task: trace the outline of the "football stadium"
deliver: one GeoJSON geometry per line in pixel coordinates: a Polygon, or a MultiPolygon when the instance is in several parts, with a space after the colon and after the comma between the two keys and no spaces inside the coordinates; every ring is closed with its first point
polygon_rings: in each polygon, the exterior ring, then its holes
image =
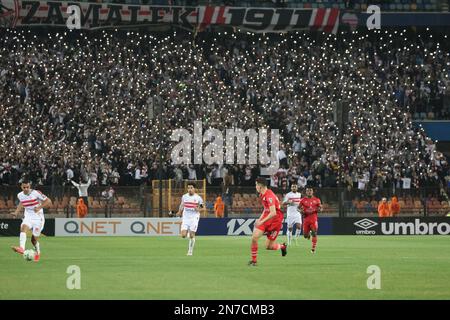
{"type": "Polygon", "coordinates": [[[0,300],[60,299],[65,300],[129,299],[136,300],[395,300],[450,299],[450,1],[444,0],[259,0],[100,0],[94,1],[0,0],[0,267],[0,300]]]}

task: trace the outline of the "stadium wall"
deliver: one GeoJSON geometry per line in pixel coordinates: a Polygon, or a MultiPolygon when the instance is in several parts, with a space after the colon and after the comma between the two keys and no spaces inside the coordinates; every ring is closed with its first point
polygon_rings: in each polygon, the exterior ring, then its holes
{"type": "MultiPolygon", "coordinates": [[[[72,218],[59,218],[55,219],[47,219],[43,233],[47,236],[180,236],[181,218],[88,218],[82,219],[72,218]]],[[[450,235],[450,219],[446,217],[422,217],[380,218],[349,218],[323,217],[319,220],[319,235],[326,235],[446,235],[450,235]]],[[[256,219],[252,218],[204,218],[199,221],[198,235],[212,235],[247,236],[251,235],[256,219]]],[[[0,219],[0,236],[18,236],[20,228],[21,219],[0,219]]],[[[285,235],[287,227],[284,222],[281,234],[285,235]]]]}

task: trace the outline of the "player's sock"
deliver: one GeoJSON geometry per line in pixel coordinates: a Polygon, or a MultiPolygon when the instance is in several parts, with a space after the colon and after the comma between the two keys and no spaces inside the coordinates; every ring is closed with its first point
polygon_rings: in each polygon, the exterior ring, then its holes
{"type": "Polygon", "coordinates": [[[312,239],[312,250],[315,250],[317,243],[317,236],[313,236],[312,239]]]}
{"type": "Polygon", "coordinates": [[[40,246],[39,242],[36,242],[35,246],[34,246],[37,253],[38,254],[40,254],[40,246]]]}
{"type": "Polygon", "coordinates": [[[288,229],[287,236],[287,241],[289,245],[291,242],[292,235],[292,231],[289,231],[288,229]]]}
{"type": "Polygon", "coordinates": [[[256,263],[257,259],[258,244],[257,243],[255,244],[252,243],[251,248],[251,253],[252,261],[256,263]]]}
{"type": "Polygon", "coordinates": [[[295,235],[298,239],[299,238],[301,234],[301,229],[297,229],[295,235]]]}
{"type": "Polygon", "coordinates": [[[20,247],[23,249],[25,249],[26,239],[27,237],[25,232],[20,232],[20,247]]]}
{"type": "Polygon", "coordinates": [[[193,251],[195,243],[195,238],[190,238],[189,241],[189,252],[192,253],[193,253],[193,251]]]}

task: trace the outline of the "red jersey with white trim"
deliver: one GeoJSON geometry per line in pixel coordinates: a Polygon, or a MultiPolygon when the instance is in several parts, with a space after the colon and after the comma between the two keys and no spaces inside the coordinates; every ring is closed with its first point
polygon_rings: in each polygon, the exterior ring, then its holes
{"type": "Polygon", "coordinates": [[[35,190],[31,190],[29,194],[27,195],[22,191],[17,195],[18,199],[24,208],[25,210],[24,211],[25,219],[42,219],[42,218],[44,214],[43,209],[42,209],[36,213],[33,209],[48,198],[47,197],[39,191],[35,190]]]}
{"type": "Polygon", "coordinates": [[[204,203],[202,199],[198,194],[190,195],[187,193],[182,196],[181,204],[182,204],[184,208],[183,211],[183,216],[187,215],[191,216],[194,215],[198,215],[200,214],[199,210],[199,206],[204,203]]]}
{"type": "Polygon", "coordinates": [[[276,196],[272,190],[269,189],[268,188],[264,194],[260,194],[260,198],[264,207],[263,216],[262,218],[266,217],[270,212],[270,206],[275,205],[276,210],[278,218],[279,219],[283,220],[284,216],[283,212],[281,211],[280,204],[278,197],[276,196]]]}
{"type": "Polygon", "coordinates": [[[303,216],[307,217],[312,216],[317,216],[321,202],[319,198],[315,197],[310,197],[312,198],[305,197],[300,200],[300,205],[302,209],[302,212],[303,216]]]}

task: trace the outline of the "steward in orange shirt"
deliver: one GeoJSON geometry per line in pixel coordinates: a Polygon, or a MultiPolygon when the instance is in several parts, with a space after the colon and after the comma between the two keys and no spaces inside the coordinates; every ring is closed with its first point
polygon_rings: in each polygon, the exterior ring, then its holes
{"type": "Polygon", "coordinates": [[[214,206],[215,216],[219,218],[223,218],[224,214],[224,209],[225,205],[220,196],[219,195],[216,199],[214,206]]]}
{"type": "Polygon", "coordinates": [[[398,200],[396,196],[393,196],[390,203],[390,216],[395,216],[399,214],[400,210],[400,206],[398,200]]]}
{"type": "Polygon", "coordinates": [[[390,213],[389,205],[386,198],[382,198],[382,200],[379,204],[378,207],[378,211],[379,217],[389,217],[390,213]]]}
{"type": "Polygon", "coordinates": [[[87,207],[82,198],[80,198],[78,199],[77,208],[77,214],[78,218],[83,218],[87,215],[88,211],[87,207]]]}

